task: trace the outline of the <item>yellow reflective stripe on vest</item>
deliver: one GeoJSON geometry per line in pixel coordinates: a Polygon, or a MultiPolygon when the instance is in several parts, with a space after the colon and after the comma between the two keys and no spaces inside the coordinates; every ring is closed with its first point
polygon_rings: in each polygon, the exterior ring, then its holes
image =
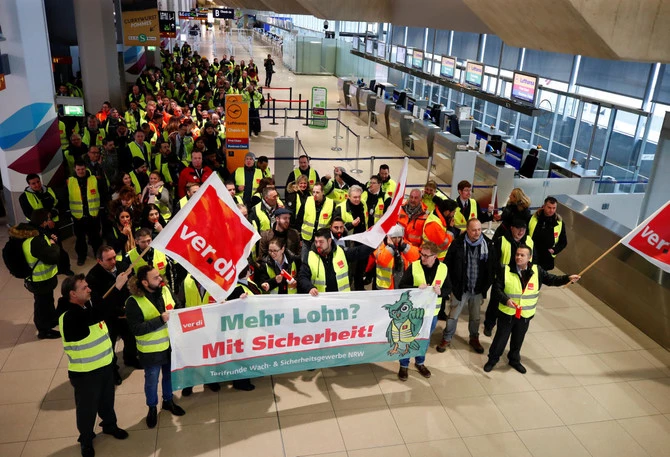
{"type": "MultiPolygon", "coordinates": [[[[412,265],[413,283],[414,287],[418,287],[423,284],[427,284],[424,272],[422,267],[421,260],[416,260],[412,265]]],[[[439,261],[437,270],[431,286],[438,285],[442,287],[447,277],[448,271],[447,265],[439,261]]],[[[433,315],[438,315],[441,305],[442,297],[438,295],[436,302],[436,307],[433,315]]]]}
{"type": "MultiPolygon", "coordinates": [[[[503,236],[501,239],[501,248],[500,265],[503,266],[509,265],[512,259],[512,247],[510,242],[503,236]]],[[[530,236],[527,236],[524,243],[528,246],[531,250],[530,260],[532,261],[532,255],[534,247],[534,243],[530,236]]]]}
{"type": "MultiPolygon", "coordinates": [[[[342,248],[338,247],[334,253],[332,263],[336,276],[337,285],[339,292],[350,291],[350,287],[348,271],[348,266],[345,253],[342,248]],[[342,267],[338,266],[341,262],[342,267]]],[[[327,287],[325,267],[319,255],[313,251],[310,251],[308,257],[308,264],[311,270],[312,276],[312,283],[319,292],[325,292],[327,287]]]]}
{"type": "MultiPolygon", "coordinates": [[[[83,218],[83,203],[81,191],[77,177],[70,177],[67,181],[68,192],[69,196],[69,202],[71,214],[74,218],[79,219],[83,218]]],[[[98,215],[100,207],[100,196],[98,191],[97,180],[94,176],[88,176],[86,188],[89,215],[93,217],[98,215]]]]}
{"type": "Polygon", "coordinates": [[[314,197],[310,196],[306,201],[303,222],[301,229],[301,237],[303,240],[310,241],[312,240],[316,225],[317,229],[328,226],[332,219],[332,215],[335,205],[333,200],[324,199],[322,206],[322,208],[317,221],[316,204],[314,197]],[[324,217],[325,214],[328,217],[324,217]]]}
{"type": "MultiPolygon", "coordinates": [[[[504,290],[506,295],[517,303],[521,308],[521,317],[526,318],[531,317],[535,314],[537,303],[539,296],[539,274],[536,264],[532,268],[533,273],[524,290],[522,289],[521,280],[518,274],[512,273],[509,266],[505,266],[504,274],[505,288],[504,290]]],[[[510,315],[515,315],[516,311],[516,307],[500,302],[499,305],[499,310],[504,313],[510,315]]]]}
{"type": "MultiPolygon", "coordinates": [[[[32,255],[31,248],[31,244],[34,236],[23,241],[22,246],[23,253],[27,263],[33,269],[31,279],[34,282],[39,282],[48,280],[56,276],[58,269],[57,265],[45,264],[32,255]]],[[[44,238],[48,244],[50,240],[45,236],[44,238]]]]}
{"type": "Polygon", "coordinates": [[[470,210],[469,217],[466,219],[462,213],[460,207],[457,207],[456,211],[454,215],[454,227],[460,230],[465,230],[467,227],[467,220],[477,217],[476,211],[477,209],[477,205],[476,201],[472,198],[469,199],[470,205],[470,210]]]}
{"type": "MultiPolygon", "coordinates": [[[[68,370],[75,372],[89,372],[108,365],[112,362],[113,356],[113,347],[108,332],[107,325],[103,321],[89,326],[89,335],[80,341],[72,342],[66,342],[63,335],[61,338],[64,350],[68,358],[68,370]]],[[[62,335],[64,334],[63,327],[64,317],[67,312],[58,317],[62,335]]]]}
{"type": "MultiPolygon", "coordinates": [[[[167,325],[163,324],[160,328],[143,335],[136,335],[136,344],[138,351],[145,353],[161,352],[169,348],[169,337],[167,325]]],[[[161,315],[153,303],[145,297],[134,296],[130,296],[135,299],[142,312],[145,322],[161,315]]],[[[162,287],[162,296],[167,310],[170,306],[174,309],[174,301],[168,287],[162,287]]]]}

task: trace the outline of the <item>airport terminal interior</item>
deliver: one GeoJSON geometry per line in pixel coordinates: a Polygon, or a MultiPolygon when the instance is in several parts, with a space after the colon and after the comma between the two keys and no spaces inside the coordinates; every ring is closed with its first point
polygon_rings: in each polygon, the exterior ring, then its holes
{"type": "MultiPolygon", "coordinates": [[[[157,428],[147,429],[143,371],[122,366],[123,383],[116,388],[115,404],[119,427],[129,430],[130,437],[122,442],[100,433],[94,442],[97,455],[132,457],[168,456],[359,457],[507,456],[558,457],[664,456],[670,448],[670,353],[663,343],[668,343],[667,315],[659,314],[656,320],[664,321],[665,332],[645,331],[628,311],[616,312],[596,286],[589,291],[587,277],[608,274],[606,269],[595,269],[585,274],[584,284],[542,289],[540,303],[521,352],[528,371],[524,376],[502,362],[490,374],[482,370],[492,338],[480,335],[485,354],[475,354],[468,344],[468,315],[461,315],[452,345],[444,354],[435,351],[446,322],[439,321],[425,360],[433,375],[425,380],[411,364],[407,383],[397,380],[398,363],[389,362],[344,366],[254,379],[254,392],[237,391],[227,382],[218,394],[198,386],[190,397],[174,396],[187,413],[179,418],[161,411],[157,428]]],[[[306,152],[320,175],[332,175],[334,167],[343,167],[364,182],[385,163],[396,181],[405,156],[425,157],[430,152],[420,150],[421,132],[414,133],[409,143],[399,144],[376,127],[380,113],[350,106],[342,85],[373,79],[395,85],[399,97],[402,89],[411,88],[415,99],[428,98],[430,102],[412,113],[421,116],[438,102],[458,116],[459,105],[480,113],[474,128],[484,129],[474,140],[490,139],[495,153],[502,145],[501,135],[517,129],[509,150],[519,150],[518,161],[530,144],[542,144],[556,155],[538,168],[550,182],[549,173],[562,173],[549,162],[568,164],[573,159],[584,165],[587,158],[601,165],[599,178],[588,175],[589,166],[579,167],[585,176],[567,175],[568,184],[538,184],[527,191],[536,209],[549,194],[573,194],[574,208],[600,205],[604,195],[630,196],[639,209],[652,166],[648,159],[639,168],[616,156],[628,147],[620,131],[625,130],[642,143],[651,141],[644,124],[651,121],[660,133],[660,121],[640,114],[644,107],[625,107],[625,95],[606,106],[562,96],[563,83],[547,80],[543,108],[552,110],[530,117],[397,70],[383,71],[369,59],[355,64],[347,78],[295,68],[301,57],[283,57],[280,41],[265,31],[240,30],[231,20],[232,28],[205,30],[190,45],[207,58],[235,55],[237,61],[253,58],[260,68],[265,57],[272,53],[276,65],[271,87],[262,92],[276,101],[261,108],[261,135],[250,137],[250,151],[270,157],[270,167],[275,171],[275,139],[285,137],[294,139],[295,157],[306,152]],[[327,88],[327,128],[306,127],[305,105],[297,102],[285,113],[289,100],[310,100],[313,86],[327,88]],[[559,124],[560,117],[579,110],[581,115],[559,124]],[[576,191],[587,184],[590,190],[582,201],[576,191]],[[603,157],[609,143],[615,144],[607,161],[603,157]],[[581,121],[588,127],[574,128],[581,121]]],[[[2,263],[0,275],[0,457],[67,457],[80,455],[73,393],[61,340],[38,340],[32,320],[33,300],[20,279],[14,278],[2,263]]],[[[437,132],[430,133],[436,137],[431,170],[426,159],[409,160],[408,188],[420,188],[431,178],[448,194],[452,184],[439,175],[437,132]]],[[[557,271],[576,273],[608,248],[593,241],[581,251],[566,251],[557,271]]],[[[87,272],[96,262],[89,256],[84,266],[77,266],[71,237],[65,242],[75,273],[87,272]]],[[[639,219],[622,210],[612,218],[621,227],[634,228],[639,219]]],[[[474,189],[475,197],[490,192],[497,181],[495,176],[474,189]]],[[[303,41],[302,51],[308,53],[309,34],[283,38],[285,54],[287,40],[303,41]]],[[[580,247],[579,237],[589,238],[590,234],[568,232],[568,242],[580,247]]],[[[380,88],[380,99],[392,99],[394,87],[380,88]]],[[[571,208],[571,223],[579,224],[582,211],[571,208]]],[[[365,56],[365,47],[349,41],[347,45],[365,56]]],[[[398,45],[392,56],[390,42],[385,59],[397,59],[398,45]]],[[[668,289],[667,274],[654,286],[668,289]]],[[[317,60],[328,61],[320,43],[317,60]]],[[[5,229],[0,234],[0,246],[9,239],[5,229]]],[[[653,154],[658,134],[645,152],[653,154]]],[[[498,196],[498,206],[503,206],[506,195],[498,196]]]]}

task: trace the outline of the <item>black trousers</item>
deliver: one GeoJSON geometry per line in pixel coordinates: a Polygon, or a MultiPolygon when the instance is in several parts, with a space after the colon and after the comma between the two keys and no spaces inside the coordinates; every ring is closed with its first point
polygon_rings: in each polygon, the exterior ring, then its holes
{"type": "Polygon", "coordinates": [[[261,123],[260,118],[259,109],[254,108],[250,108],[249,113],[249,117],[250,131],[257,134],[261,132],[261,123]]]}
{"type": "Polygon", "coordinates": [[[485,314],[484,327],[493,329],[495,327],[498,316],[499,308],[498,309],[500,299],[499,295],[495,292],[495,288],[491,288],[491,293],[485,314]]]}
{"type": "Polygon", "coordinates": [[[92,445],[92,441],[95,436],[94,429],[97,414],[102,420],[103,431],[116,427],[117,420],[114,408],[114,401],[115,397],[113,371],[111,364],[80,376],[73,377],[70,381],[74,388],[76,409],[76,420],[79,433],[79,442],[85,445],[92,445]]]}
{"type": "MultiPolygon", "coordinates": [[[[135,363],[138,357],[135,337],[130,330],[126,319],[121,319],[116,318],[107,320],[107,322],[110,338],[114,346],[120,336],[124,343],[123,354],[124,363],[135,363]]],[[[118,371],[117,357],[115,352],[113,364],[118,371]]]]}
{"type": "Polygon", "coordinates": [[[274,72],[275,71],[266,71],[266,73],[265,86],[268,87],[271,85],[272,76],[274,72]]]}
{"type": "Polygon", "coordinates": [[[508,354],[509,363],[520,363],[520,352],[525,336],[532,318],[523,318],[517,319],[498,310],[497,329],[490,348],[488,357],[490,362],[497,363],[502,355],[507,345],[508,340],[510,340],[510,348],[508,354]]]}
{"type": "Polygon", "coordinates": [[[34,299],[34,323],[39,333],[47,332],[58,324],[58,319],[54,305],[54,299],[53,290],[47,292],[33,293],[34,299]]]}
{"type": "Polygon", "coordinates": [[[95,254],[102,243],[100,232],[100,221],[99,216],[94,217],[86,216],[84,218],[78,219],[73,218],[73,228],[76,239],[75,244],[75,251],[77,254],[79,260],[84,260],[87,256],[88,251],[87,242],[92,247],[94,254],[95,254]]]}

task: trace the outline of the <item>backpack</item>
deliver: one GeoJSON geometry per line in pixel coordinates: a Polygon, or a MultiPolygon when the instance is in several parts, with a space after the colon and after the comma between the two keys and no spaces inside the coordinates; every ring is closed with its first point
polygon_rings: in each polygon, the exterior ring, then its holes
{"type": "Polygon", "coordinates": [[[32,276],[33,270],[28,263],[23,252],[23,246],[24,239],[14,238],[10,237],[8,241],[3,248],[2,255],[4,261],[11,275],[20,279],[28,279],[32,276]]]}

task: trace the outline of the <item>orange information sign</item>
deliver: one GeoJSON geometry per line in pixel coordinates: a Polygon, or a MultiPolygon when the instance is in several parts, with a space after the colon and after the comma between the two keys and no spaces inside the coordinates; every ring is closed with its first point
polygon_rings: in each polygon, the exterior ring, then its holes
{"type": "Polygon", "coordinates": [[[249,106],[243,99],[242,95],[227,95],[225,99],[225,119],[226,139],[225,150],[228,170],[232,173],[239,167],[244,165],[244,157],[249,150],[249,106]]]}
{"type": "Polygon", "coordinates": [[[6,85],[5,76],[4,74],[0,74],[0,91],[1,91],[6,89],[6,85]]]}

